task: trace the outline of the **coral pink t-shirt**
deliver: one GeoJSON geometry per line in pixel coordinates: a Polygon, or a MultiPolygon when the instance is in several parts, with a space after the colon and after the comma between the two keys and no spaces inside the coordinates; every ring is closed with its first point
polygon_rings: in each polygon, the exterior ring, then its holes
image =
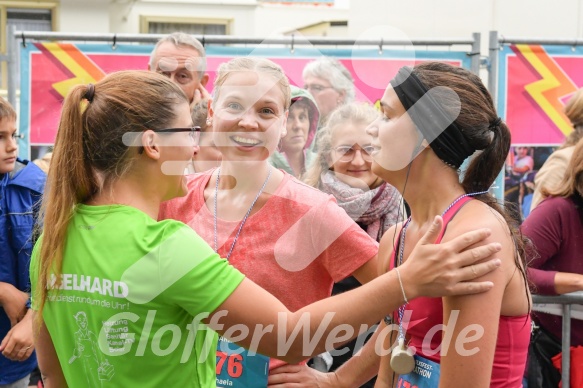
{"type": "MultiPolygon", "coordinates": [[[[337,204],[333,197],[303,183],[284,172],[283,181],[261,209],[247,219],[229,259],[230,263],[247,277],[279,299],[291,311],[296,311],[307,305],[330,296],[333,284],[347,277],[377,254],[379,244],[365,233],[337,204]]],[[[214,199],[209,197],[209,205],[205,206],[204,191],[213,171],[189,176],[187,181],[188,195],[162,203],[159,219],[170,218],[184,222],[195,230],[210,246],[214,248],[214,218],[213,213],[214,199]]],[[[222,258],[227,256],[241,221],[226,221],[217,219],[218,252],[222,258]]],[[[284,364],[273,359],[270,368],[284,364]]]]}

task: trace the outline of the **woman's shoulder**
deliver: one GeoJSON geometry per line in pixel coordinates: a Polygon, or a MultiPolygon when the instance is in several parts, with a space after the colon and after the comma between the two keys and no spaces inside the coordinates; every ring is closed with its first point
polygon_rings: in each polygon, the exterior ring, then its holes
{"type": "Polygon", "coordinates": [[[510,232],[508,224],[504,216],[488,204],[476,199],[472,199],[459,209],[448,225],[444,238],[446,241],[448,235],[452,238],[466,232],[483,228],[489,228],[494,236],[499,233],[509,236],[510,232]],[[446,233],[451,230],[455,233],[446,233]]]}
{"type": "Polygon", "coordinates": [[[573,207],[574,199],[570,197],[564,198],[566,197],[558,196],[552,196],[547,198],[541,203],[541,206],[544,202],[545,206],[550,207],[550,206],[555,207],[567,208],[573,207]]]}
{"type": "Polygon", "coordinates": [[[545,217],[558,216],[566,212],[569,214],[574,211],[577,204],[576,200],[571,197],[567,198],[560,196],[553,196],[545,198],[531,213],[539,215],[543,214],[545,217]]]}

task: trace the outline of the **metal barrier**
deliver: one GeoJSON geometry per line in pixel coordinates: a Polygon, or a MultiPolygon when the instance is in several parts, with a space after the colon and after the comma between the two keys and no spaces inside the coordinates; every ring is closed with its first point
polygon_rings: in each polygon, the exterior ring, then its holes
{"type": "MultiPolygon", "coordinates": [[[[209,44],[269,44],[299,46],[305,45],[310,46],[377,46],[381,52],[383,47],[398,46],[452,46],[456,45],[471,46],[467,54],[471,59],[470,71],[479,74],[480,67],[481,37],[480,33],[472,33],[472,38],[444,38],[388,39],[381,37],[377,39],[358,39],[350,38],[295,36],[296,35],[271,37],[245,37],[230,35],[192,35],[204,45],[209,44]]],[[[154,44],[166,34],[80,33],[37,31],[18,31],[13,27],[7,30],[8,53],[4,56],[0,56],[0,61],[7,60],[9,65],[8,90],[8,100],[14,106],[16,102],[16,85],[14,85],[15,75],[19,70],[16,66],[15,56],[19,55],[19,45],[31,40],[65,41],[86,42],[112,42],[113,46],[117,43],[147,43],[154,44]]]]}
{"type": "MultiPolygon", "coordinates": [[[[579,305],[583,306],[583,291],[555,296],[533,295],[533,311],[541,311],[541,307],[544,306],[548,308],[548,305],[561,305],[562,307],[562,363],[562,386],[566,388],[570,386],[570,347],[571,329],[572,305],[579,305]]],[[[545,313],[548,309],[544,309],[545,313]]]]}

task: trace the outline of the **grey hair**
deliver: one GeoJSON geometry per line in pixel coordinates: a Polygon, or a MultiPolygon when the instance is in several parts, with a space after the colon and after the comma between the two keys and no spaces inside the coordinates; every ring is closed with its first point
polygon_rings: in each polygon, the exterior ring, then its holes
{"type": "Polygon", "coordinates": [[[173,44],[178,47],[183,46],[187,47],[192,48],[198,52],[201,59],[198,70],[199,78],[203,77],[206,71],[207,63],[205,50],[202,44],[195,38],[191,35],[185,33],[179,32],[175,32],[161,38],[156,44],[150,55],[149,64],[151,69],[155,69],[155,64],[153,63],[156,52],[160,45],[164,43],[169,42],[173,44]]]}
{"type": "Polygon", "coordinates": [[[355,95],[354,81],[350,72],[337,60],[331,57],[322,57],[314,61],[310,62],[304,67],[302,75],[304,79],[309,76],[313,76],[327,80],[336,91],[340,92],[345,92],[345,97],[343,104],[353,103],[355,95]]]}
{"type": "Polygon", "coordinates": [[[338,107],[332,112],[325,126],[319,129],[316,135],[317,154],[315,159],[304,176],[303,181],[307,184],[314,187],[319,188],[322,173],[330,169],[329,161],[332,148],[332,140],[337,129],[343,128],[347,125],[364,125],[365,127],[371,124],[375,119],[379,117],[379,112],[376,108],[366,103],[355,102],[338,107]]]}

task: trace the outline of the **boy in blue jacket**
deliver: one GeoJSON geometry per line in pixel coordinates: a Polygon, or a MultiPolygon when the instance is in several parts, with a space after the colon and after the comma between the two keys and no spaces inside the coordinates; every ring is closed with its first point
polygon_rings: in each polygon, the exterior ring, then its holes
{"type": "Polygon", "coordinates": [[[32,326],[32,312],[29,308],[29,294],[30,288],[29,269],[30,257],[34,243],[35,229],[40,201],[46,178],[45,173],[32,162],[24,161],[17,158],[16,113],[10,104],[0,97],[0,279],[0,388],[14,388],[27,387],[30,375],[37,364],[34,352],[32,326]]]}

